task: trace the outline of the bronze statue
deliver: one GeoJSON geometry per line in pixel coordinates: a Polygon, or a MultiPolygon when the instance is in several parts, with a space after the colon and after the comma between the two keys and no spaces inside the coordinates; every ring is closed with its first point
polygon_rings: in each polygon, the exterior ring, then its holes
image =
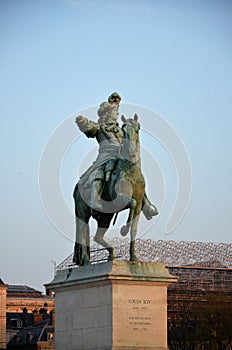
{"type": "Polygon", "coordinates": [[[119,104],[122,98],[116,93],[112,93],[107,102],[101,103],[98,113],[99,119],[97,123],[93,122],[82,116],[76,117],[76,122],[81,131],[88,137],[96,137],[99,144],[99,151],[97,159],[93,164],[81,177],[74,190],[74,194],[76,221],[76,241],[74,251],[74,262],[78,265],[90,264],[89,220],[91,216],[97,221],[98,227],[94,240],[106,248],[109,252],[109,260],[114,259],[114,249],[103,238],[107,230],[114,215],[123,210],[130,208],[127,224],[121,230],[121,234],[125,235],[130,231],[131,235],[130,252],[130,260],[135,262],[136,258],[134,247],[139,216],[142,209],[147,220],[158,214],[157,208],[150,203],[145,193],[145,182],[141,171],[140,156],[139,131],[140,125],[136,114],[133,119],[122,116],[123,126],[120,128],[117,121],[119,104]]]}

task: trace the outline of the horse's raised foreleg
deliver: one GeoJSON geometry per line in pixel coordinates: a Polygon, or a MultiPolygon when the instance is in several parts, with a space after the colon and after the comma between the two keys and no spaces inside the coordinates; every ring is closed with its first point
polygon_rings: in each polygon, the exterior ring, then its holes
{"type": "Polygon", "coordinates": [[[135,252],[135,243],[137,231],[139,218],[141,211],[141,205],[137,205],[134,211],[134,214],[131,227],[130,236],[131,234],[130,249],[130,261],[136,261],[138,260],[136,255],[135,252]]]}
{"type": "Polygon", "coordinates": [[[137,204],[136,200],[132,198],[131,200],[130,209],[126,225],[125,225],[122,227],[120,232],[122,236],[126,236],[129,231],[131,227],[134,215],[135,209],[137,204]]]}

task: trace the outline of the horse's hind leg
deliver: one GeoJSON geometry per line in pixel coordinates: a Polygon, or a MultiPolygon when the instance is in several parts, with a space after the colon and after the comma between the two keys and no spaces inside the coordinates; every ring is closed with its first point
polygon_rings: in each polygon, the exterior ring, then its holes
{"type": "Polygon", "coordinates": [[[108,260],[109,261],[113,260],[115,258],[114,253],[114,248],[110,245],[103,239],[104,235],[107,230],[107,228],[98,228],[95,236],[94,239],[95,242],[101,245],[107,249],[109,253],[108,260]]]}
{"type": "Polygon", "coordinates": [[[131,230],[130,235],[131,233],[130,251],[130,261],[136,261],[138,260],[136,255],[135,252],[135,243],[137,231],[138,223],[141,211],[141,205],[139,206],[137,206],[134,212],[134,216],[132,221],[131,230]]]}
{"type": "Polygon", "coordinates": [[[75,244],[73,262],[76,264],[81,266],[90,264],[90,250],[89,229],[89,225],[77,217],[76,218],[76,240],[75,244]]]}
{"type": "Polygon", "coordinates": [[[109,261],[114,259],[115,258],[114,253],[114,248],[110,245],[104,240],[104,236],[110,225],[111,219],[112,221],[113,214],[103,214],[105,215],[98,219],[98,226],[94,239],[95,242],[101,245],[107,249],[109,253],[108,260],[109,261]]]}
{"type": "Polygon", "coordinates": [[[85,265],[90,264],[90,246],[89,227],[88,223],[90,218],[91,213],[90,209],[86,203],[83,199],[79,190],[78,183],[74,190],[73,196],[74,198],[75,206],[76,228],[76,238],[74,251],[73,262],[78,265],[85,265]]]}

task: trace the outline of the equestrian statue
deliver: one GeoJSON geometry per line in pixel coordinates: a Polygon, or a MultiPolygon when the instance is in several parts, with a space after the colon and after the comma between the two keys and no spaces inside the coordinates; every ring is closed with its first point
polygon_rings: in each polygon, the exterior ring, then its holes
{"type": "Polygon", "coordinates": [[[101,103],[97,113],[99,117],[98,122],[91,121],[82,116],[78,116],[75,121],[80,130],[89,138],[95,138],[99,144],[99,152],[96,160],[81,177],[75,187],[73,195],[75,204],[76,230],[76,237],[73,260],[74,263],[81,266],[90,264],[90,242],[89,221],[92,216],[97,222],[97,230],[93,240],[108,250],[109,254],[108,259],[109,261],[114,259],[114,249],[109,243],[104,240],[104,236],[107,231],[114,216],[117,217],[118,212],[129,208],[129,213],[127,222],[121,229],[121,233],[124,237],[130,231],[130,261],[137,261],[135,250],[135,242],[139,217],[141,210],[148,220],[158,214],[158,210],[148,199],[145,190],[145,183],[141,168],[139,135],[140,125],[136,114],[131,118],[121,117],[123,124],[121,128],[118,123],[119,105],[122,98],[115,92],[109,97],[107,102],[101,103]]]}

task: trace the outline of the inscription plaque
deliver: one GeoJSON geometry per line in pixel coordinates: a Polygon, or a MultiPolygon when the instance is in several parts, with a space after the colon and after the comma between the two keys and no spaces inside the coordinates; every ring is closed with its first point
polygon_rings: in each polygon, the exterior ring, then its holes
{"type": "Polygon", "coordinates": [[[137,349],[144,349],[144,343],[148,349],[167,349],[164,345],[166,341],[166,289],[161,285],[152,285],[148,283],[141,284],[136,281],[128,281],[125,283],[121,283],[119,287],[117,282],[113,286],[114,303],[113,314],[113,322],[114,326],[113,330],[113,343],[123,345],[126,349],[131,347],[137,349]]]}
{"type": "Polygon", "coordinates": [[[131,309],[129,312],[128,320],[129,326],[132,330],[133,331],[142,331],[147,332],[149,328],[150,328],[152,324],[151,303],[152,303],[151,299],[128,299],[128,303],[131,309]]]}

